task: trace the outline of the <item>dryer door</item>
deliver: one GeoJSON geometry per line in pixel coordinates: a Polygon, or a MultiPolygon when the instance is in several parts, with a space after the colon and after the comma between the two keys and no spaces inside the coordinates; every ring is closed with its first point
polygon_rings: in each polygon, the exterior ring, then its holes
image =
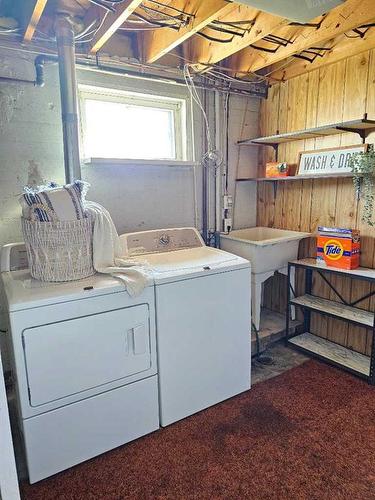
{"type": "Polygon", "coordinates": [[[34,407],[114,381],[139,373],[141,378],[151,367],[149,310],[147,305],[138,305],[133,307],[126,308],[27,329],[23,333],[23,345],[29,389],[30,405],[34,407]]]}

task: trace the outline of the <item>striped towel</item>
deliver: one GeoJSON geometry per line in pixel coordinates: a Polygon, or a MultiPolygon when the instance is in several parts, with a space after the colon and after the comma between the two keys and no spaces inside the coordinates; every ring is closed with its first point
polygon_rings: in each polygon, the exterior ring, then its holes
{"type": "Polygon", "coordinates": [[[23,217],[28,220],[43,222],[61,221],[80,220],[87,217],[83,206],[85,196],[88,190],[89,184],[77,179],[74,183],[62,186],[52,183],[48,186],[43,186],[33,189],[26,187],[23,194],[19,200],[22,207],[23,217]]]}

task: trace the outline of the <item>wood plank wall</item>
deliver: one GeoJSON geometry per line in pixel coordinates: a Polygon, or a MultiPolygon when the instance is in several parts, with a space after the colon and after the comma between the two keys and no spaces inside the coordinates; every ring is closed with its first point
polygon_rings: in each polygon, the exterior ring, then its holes
{"type": "MultiPolygon", "coordinates": [[[[261,135],[265,136],[359,118],[368,112],[368,118],[375,119],[375,49],[284,82],[273,85],[270,90],[268,99],[262,102],[260,116],[261,135]]],[[[275,195],[273,183],[262,182],[258,183],[257,225],[313,232],[321,225],[359,228],[362,236],[361,266],[375,267],[375,230],[361,222],[362,202],[356,200],[352,179],[331,179],[302,180],[278,183],[275,195]]],[[[372,339],[371,333],[365,329],[348,325],[343,322],[313,314],[312,321],[312,332],[363,353],[369,353],[372,339]]],[[[292,142],[279,147],[278,160],[296,164],[299,151],[346,145],[360,144],[361,140],[356,134],[349,133],[323,138],[292,142]]],[[[271,309],[285,311],[285,277],[276,274],[265,286],[265,305],[271,309]]],[[[335,278],[334,283],[345,298],[358,298],[369,291],[369,287],[365,282],[357,281],[352,283],[347,279],[335,278]]],[[[329,298],[336,298],[321,278],[314,277],[313,292],[329,298]]],[[[300,257],[315,256],[315,239],[300,244],[300,257]]],[[[265,161],[275,158],[271,147],[264,147],[259,166],[260,177],[265,161]]],[[[361,307],[374,310],[375,298],[360,303],[361,307]]],[[[375,134],[371,134],[366,141],[375,144],[375,134]]],[[[302,275],[298,279],[298,287],[302,291],[302,275]]]]}

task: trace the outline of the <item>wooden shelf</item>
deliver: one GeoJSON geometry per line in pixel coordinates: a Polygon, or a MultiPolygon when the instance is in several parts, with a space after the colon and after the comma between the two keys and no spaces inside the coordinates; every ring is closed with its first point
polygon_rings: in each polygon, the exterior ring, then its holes
{"type": "Polygon", "coordinates": [[[364,355],[356,352],[323,338],[319,337],[308,332],[306,332],[289,339],[289,342],[304,351],[312,354],[324,359],[328,360],[332,363],[368,377],[370,373],[370,357],[364,355]]]}
{"type": "Polygon", "coordinates": [[[349,275],[350,277],[354,277],[373,282],[375,282],[375,269],[371,268],[359,267],[356,269],[350,270],[333,267],[329,267],[318,263],[316,259],[312,258],[307,258],[298,260],[294,261],[291,261],[290,264],[297,267],[309,268],[335,274],[340,274],[349,275]]]}
{"type": "Polygon", "coordinates": [[[276,147],[280,144],[297,140],[302,140],[344,133],[345,132],[351,132],[359,134],[363,141],[371,131],[375,131],[375,120],[369,120],[367,118],[331,124],[309,129],[263,137],[238,141],[237,145],[266,146],[276,147]]]}
{"type": "Polygon", "coordinates": [[[366,378],[371,385],[375,385],[375,334],[374,311],[366,311],[354,306],[375,295],[375,290],[358,297],[355,302],[349,303],[344,299],[336,288],[334,282],[323,274],[344,275],[352,279],[359,279],[366,280],[371,283],[375,283],[375,269],[361,267],[351,270],[329,267],[313,258],[308,258],[288,262],[288,278],[287,297],[288,303],[286,319],[286,339],[287,343],[312,354],[328,362],[344,368],[366,378]],[[311,312],[333,317],[345,322],[350,322],[371,330],[373,335],[370,357],[353,351],[350,344],[346,347],[311,333],[311,312]],[[313,280],[314,271],[320,274],[329,287],[342,302],[337,302],[321,297],[312,294],[313,280]],[[287,334],[289,327],[291,310],[292,306],[301,306],[303,311],[305,333],[291,337],[287,334]],[[304,295],[292,298],[293,289],[290,282],[291,271],[297,269],[304,269],[304,295]]]}
{"type": "Polygon", "coordinates": [[[342,320],[346,320],[362,326],[372,328],[374,324],[374,313],[369,312],[361,309],[345,305],[341,303],[318,297],[307,294],[290,300],[292,304],[314,311],[331,316],[335,317],[342,320]]]}
{"type": "Polygon", "coordinates": [[[238,182],[243,181],[267,182],[293,181],[298,180],[319,179],[328,178],[352,178],[354,174],[350,173],[345,173],[343,174],[327,174],[305,175],[292,176],[280,177],[272,177],[274,178],[269,177],[253,178],[240,179],[236,179],[238,182]]]}

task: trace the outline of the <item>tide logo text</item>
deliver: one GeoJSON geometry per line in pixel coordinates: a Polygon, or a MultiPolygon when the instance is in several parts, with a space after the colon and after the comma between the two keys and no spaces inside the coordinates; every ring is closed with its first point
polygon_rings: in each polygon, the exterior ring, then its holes
{"type": "Polygon", "coordinates": [[[324,253],[326,257],[332,260],[336,260],[340,259],[343,255],[344,253],[344,249],[340,241],[336,240],[329,240],[325,243],[324,248],[324,253]]]}

